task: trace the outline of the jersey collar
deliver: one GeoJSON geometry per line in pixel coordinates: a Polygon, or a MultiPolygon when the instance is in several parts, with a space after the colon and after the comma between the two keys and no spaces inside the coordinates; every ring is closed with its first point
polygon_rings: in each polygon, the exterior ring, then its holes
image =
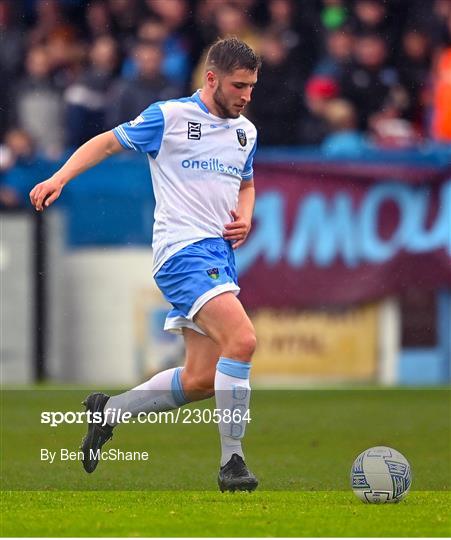
{"type": "Polygon", "coordinates": [[[207,107],[203,102],[200,97],[200,90],[197,90],[191,97],[199,106],[202,110],[208,114],[210,114],[210,112],[207,107]]]}

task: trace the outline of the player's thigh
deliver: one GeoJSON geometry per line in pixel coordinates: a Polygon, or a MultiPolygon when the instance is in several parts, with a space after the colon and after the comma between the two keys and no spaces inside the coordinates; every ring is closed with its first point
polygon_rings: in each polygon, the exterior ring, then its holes
{"type": "Polygon", "coordinates": [[[215,341],[208,336],[200,334],[194,330],[187,328],[183,328],[183,333],[185,344],[185,374],[191,377],[198,378],[214,379],[216,367],[220,354],[220,347],[215,341]]]}
{"type": "Polygon", "coordinates": [[[226,292],[209,300],[199,311],[194,318],[195,323],[217,343],[222,346],[230,340],[239,340],[241,335],[246,339],[255,339],[255,332],[252,323],[238,298],[231,292],[226,292]]]}

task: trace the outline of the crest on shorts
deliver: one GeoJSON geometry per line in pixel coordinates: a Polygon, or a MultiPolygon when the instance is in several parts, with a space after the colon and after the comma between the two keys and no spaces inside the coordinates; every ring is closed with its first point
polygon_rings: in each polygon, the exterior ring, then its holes
{"type": "Polygon", "coordinates": [[[217,280],[219,277],[219,269],[217,268],[212,268],[207,270],[207,275],[208,273],[209,277],[215,280],[217,280]]]}
{"type": "Polygon", "coordinates": [[[242,147],[246,146],[247,142],[247,138],[246,133],[244,129],[238,128],[240,129],[236,129],[237,137],[239,142],[242,147]]]}

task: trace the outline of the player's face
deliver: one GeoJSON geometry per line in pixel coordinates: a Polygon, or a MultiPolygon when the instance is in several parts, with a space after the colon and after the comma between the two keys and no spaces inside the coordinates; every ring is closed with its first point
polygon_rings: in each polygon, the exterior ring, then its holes
{"type": "Polygon", "coordinates": [[[238,69],[229,74],[218,76],[217,87],[213,95],[213,99],[218,110],[220,116],[226,118],[238,118],[243,111],[245,107],[251,100],[252,91],[257,81],[257,72],[243,69],[238,69]]]}

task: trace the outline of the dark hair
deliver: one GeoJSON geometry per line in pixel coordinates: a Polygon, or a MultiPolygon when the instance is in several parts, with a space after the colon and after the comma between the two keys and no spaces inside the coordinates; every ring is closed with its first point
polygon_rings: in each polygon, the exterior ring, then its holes
{"type": "Polygon", "coordinates": [[[218,39],[210,48],[208,52],[205,64],[206,70],[215,68],[223,73],[230,73],[237,69],[243,69],[253,71],[260,69],[261,65],[261,60],[251,47],[244,42],[235,37],[230,37],[223,39],[218,39]]]}

